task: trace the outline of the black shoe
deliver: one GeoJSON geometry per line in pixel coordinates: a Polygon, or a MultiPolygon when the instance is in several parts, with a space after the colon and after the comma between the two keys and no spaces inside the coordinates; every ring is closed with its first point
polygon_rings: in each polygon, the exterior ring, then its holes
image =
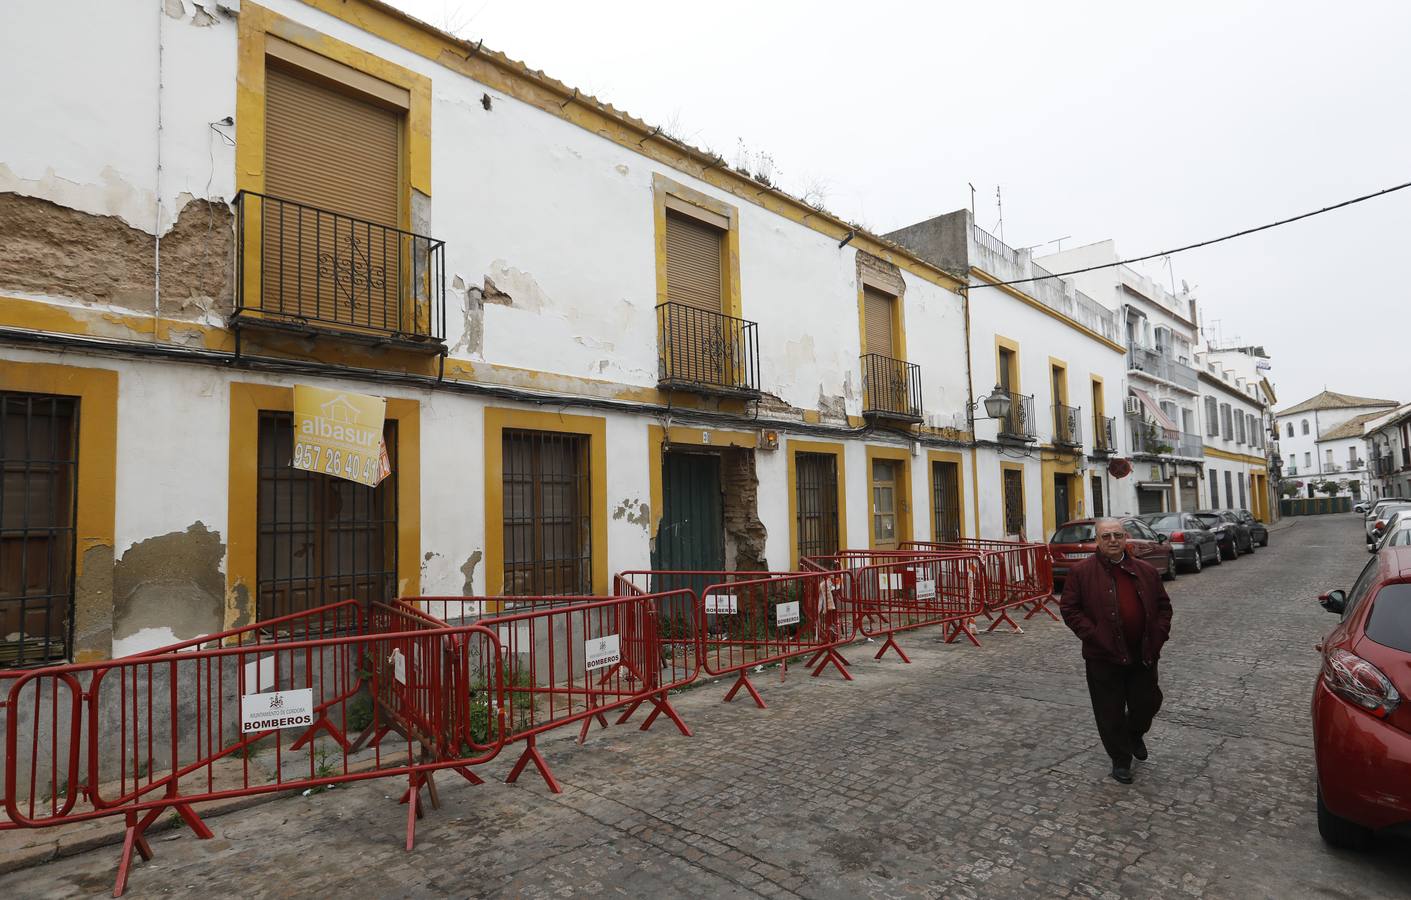
{"type": "Polygon", "coordinates": [[[1111,777],[1115,780],[1123,784],[1133,784],[1133,777],[1129,766],[1120,766],[1114,765],[1111,772],[1111,777]]]}
{"type": "Polygon", "coordinates": [[[1132,736],[1130,741],[1132,754],[1138,761],[1146,761],[1148,758],[1148,751],[1141,736],[1132,736]]]}

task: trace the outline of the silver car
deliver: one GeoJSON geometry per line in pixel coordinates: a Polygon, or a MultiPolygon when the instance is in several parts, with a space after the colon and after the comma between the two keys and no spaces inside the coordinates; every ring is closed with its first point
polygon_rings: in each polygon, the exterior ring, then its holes
{"type": "Polygon", "coordinates": [[[1393,501],[1389,502],[1380,502],[1375,506],[1372,514],[1367,519],[1367,543],[1369,552],[1375,552],[1377,541],[1384,532],[1389,521],[1395,513],[1405,510],[1411,510],[1411,502],[1401,501],[1393,501]]]}
{"type": "Polygon", "coordinates": [[[1375,524],[1380,518],[1385,518],[1380,514],[1390,504],[1404,504],[1410,502],[1400,498],[1384,498],[1375,502],[1368,511],[1365,520],[1365,529],[1367,542],[1371,543],[1372,532],[1375,524]]]}

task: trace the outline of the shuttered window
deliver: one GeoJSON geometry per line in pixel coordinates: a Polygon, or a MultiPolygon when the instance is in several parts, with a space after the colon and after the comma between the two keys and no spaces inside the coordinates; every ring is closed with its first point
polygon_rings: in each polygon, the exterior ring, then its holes
{"type": "Polygon", "coordinates": [[[866,352],[870,354],[878,354],[889,357],[895,357],[893,322],[894,297],[879,290],[864,286],[864,319],[866,352]]]}
{"type": "Polygon", "coordinates": [[[313,76],[271,64],[266,75],[265,193],[289,204],[266,200],[263,217],[265,249],[263,308],[316,320],[386,330],[400,328],[399,277],[407,251],[394,227],[400,224],[402,111],[325,84],[313,76]]]}
{"type": "Polygon", "coordinates": [[[667,288],[668,301],[715,313],[723,313],[723,230],[690,216],[668,210],[666,220],[667,288]]]}

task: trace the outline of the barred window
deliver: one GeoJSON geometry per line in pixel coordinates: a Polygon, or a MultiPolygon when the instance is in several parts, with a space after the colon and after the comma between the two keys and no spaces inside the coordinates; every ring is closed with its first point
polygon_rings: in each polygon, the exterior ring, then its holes
{"type": "Polygon", "coordinates": [[[1023,474],[1021,470],[1006,469],[1003,473],[1003,499],[1006,534],[1019,534],[1024,532],[1025,520],[1023,488],[1023,474]]]}
{"type": "Polygon", "coordinates": [[[592,592],[591,510],[587,436],[532,430],[506,430],[503,434],[503,498],[504,559],[503,590],[506,595],[586,595],[592,592]]]}
{"type": "Polygon", "coordinates": [[[388,420],[383,429],[392,472],[375,488],[324,474],[295,469],[291,466],[294,438],[292,413],[261,411],[259,420],[258,559],[257,617],[262,621],[349,599],[384,602],[396,597],[397,521],[397,492],[396,423],[388,420]]]}
{"type": "Polygon", "coordinates": [[[70,655],[72,629],[78,421],[79,403],[76,398],[5,392],[0,394],[0,469],[4,472],[0,493],[0,666],[29,666],[64,660],[70,655]]]}
{"type": "Polygon", "coordinates": [[[834,454],[800,452],[795,455],[796,502],[798,553],[799,557],[836,554],[839,549],[839,514],[837,492],[837,458],[834,454]]]}

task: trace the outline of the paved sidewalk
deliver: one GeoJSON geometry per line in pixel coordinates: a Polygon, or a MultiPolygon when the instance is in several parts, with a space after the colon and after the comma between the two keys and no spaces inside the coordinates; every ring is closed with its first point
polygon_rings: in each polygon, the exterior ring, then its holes
{"type": "MultiPolygon", "coordinates": [[[[1021,634],[995,634],[980,648],[941,644],[933,631],[901,638],[913,665],[850,650],[857,681],[769,673],[757,683],[771,708],[719,703],[728,683],[706,684],[677,698],[695,738],[659,727],[645,734],[626,727],[594,732],[583,748],[561,739],[543,746],[566,793],[553,797],[530,772],[515,786],[500,784],[514,753],[483,767],[484,787],[441,778],[443,806],[421,822],[415,852],[401,849],[406,810],[395,802],[402,786],[392,781],[345,787],[314,797],[282,800],[215,819],[215,840],[198,842],[185,830],[156,835],[156,860],[134,865],[129,897],[216,889],[241,895],[499,896],[1105,897],[1404,897],[1411,888],[1411,841],[1386,839],[1364,856],[1327,851],[1315,832],[1308,698],[1318,659],[1311,647],[1334,621],[1311,600],[1318,589],[1349,584],[1366,558],[1353,517],[1307,518],[1256,553],[1174,582],[1175,636],[1162,666],[1167,700],[1133,787],[1111,782],[1091,718],[1076,641],[1058,622],[1032,620],[1021,634]]],[[[0,877],[0,897],[98,895],[110,891],[118,849],[111,847],[0,877]]]]}

